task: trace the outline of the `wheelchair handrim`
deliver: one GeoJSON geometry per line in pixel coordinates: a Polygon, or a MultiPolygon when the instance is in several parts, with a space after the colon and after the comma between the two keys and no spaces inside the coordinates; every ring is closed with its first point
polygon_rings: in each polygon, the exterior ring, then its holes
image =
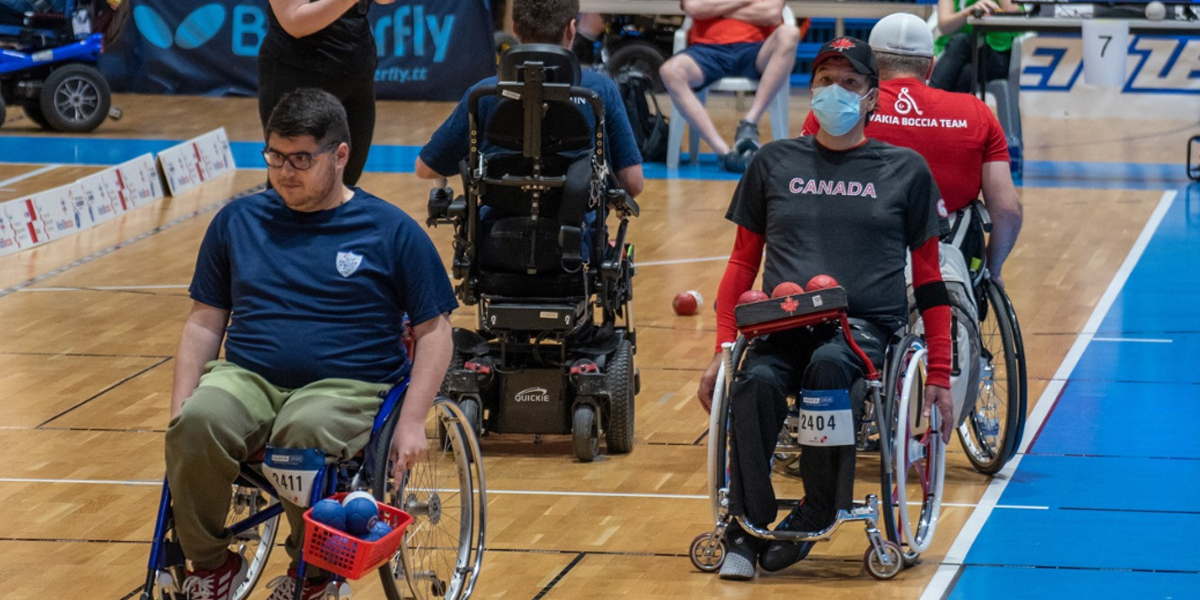
{"type": "MultiPolygon", "coordinates": [[[[895,414],[896,434],[892,439],[893,474],[894,480],[893,497],[897,499],[895,509],[898,514],[900,534],[909,551],[918,554],[925,551],[933,539],[940,511],[940,492],[944,476],[944,445],[935,429],[928,431],[921,442],[914,441],[912,436],[913,412],[922,410],[920,406],[913,406],[912,398],[915,381],[917,386],[923,385],[921,374],[922,363],[927,351],[923,348],[913,353],[905,372],[900,399],[895,414]],[[909,474],[915,466],[921,483],[921,509],[914,532],[914,523],[910,516],[907,490],[909,474]],[[924,460],[912,461],[913,443],[923,445],[924,460]]],[[[931,424],[936,424],[936,413],[931,420],[931,424]]]]}

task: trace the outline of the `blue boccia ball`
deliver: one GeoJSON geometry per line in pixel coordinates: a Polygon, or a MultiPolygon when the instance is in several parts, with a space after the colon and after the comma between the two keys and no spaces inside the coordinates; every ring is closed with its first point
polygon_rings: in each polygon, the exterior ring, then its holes
{"type": "Polygon", "coordinates": [[[382,520],[378,520],[374,526],[371,529],[370,533],[362,538],[364,541],[373,542],[378,541],[388,534],[392,532],[392,527],[382,520]]]}
{"type": "Polygon", "coordinates": [[[311,516],[313,520],[319,522],[339,531],[345,531],[347,523],[347,511],[338,501],[331,499],[323,499],[314,505],[312,509],[311,516]]]}
{"type": "Polygon", "coordinates": [[[369,533],[378,521],[378,511],[376,503],[372,500],[365,498],[356,498],[345,504],[345,531],[352,535],[361,537],[369,533]]]}

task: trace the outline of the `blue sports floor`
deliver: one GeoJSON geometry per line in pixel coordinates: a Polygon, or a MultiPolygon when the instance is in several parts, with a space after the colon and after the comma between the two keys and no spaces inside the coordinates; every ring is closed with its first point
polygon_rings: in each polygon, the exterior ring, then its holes
{"type": "MultiPolygon", "coordinates": [[[[1046,599],[1051,600],[1200,599],[1200,395],[1200,184],[1189,185],[1180,164],[1032,162],[1027,163],[1024,186],[1166,191],[1160,205],[1046,393],[1039,399],[1026,434],[1024,453],[996,478],[952,549],[924,595],[931,600],[1046,599]]],[[[112,165],[172,145],[171,141],[5,137],[0,138],[0,161],[112,165]]],[[[411,146],[373,146],[367,171],[409,172],[418,148],[411,146]]],[[[732,179],[716,169],[711,156],[702,156],[700,163],[669,172],[660,165],[646,165],[648,178],[732,179]]],[[[234,142],[234,152],[240,166],[260,169],[259,144],[234,142]]]]}
{"type": "Polygon", "coordinates": [[[1142,237],[1148,241],[1105,314],[1093,315],[1094,331],[1085,331],[1073,354],[1079,358],[1060,385],[1051,385],[1050,412],[1039,430],[1026,431],[1030,444],[958,570],[949,598],[956,600],[991,598],[1054,599],[1200,599],[1200,567],[1194,545],[1200,529],[1200,434],[1200,312],[1200,183],[1182,188],[1160,205],[1161,221],[1155,229],[1153,217],[1142,237]]]}

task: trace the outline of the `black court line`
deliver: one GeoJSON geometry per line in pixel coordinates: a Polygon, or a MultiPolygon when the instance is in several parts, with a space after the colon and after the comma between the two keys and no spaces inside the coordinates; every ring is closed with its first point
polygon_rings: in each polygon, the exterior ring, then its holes
{"type": "Polygon", "coordinates": [[[48,352],[18,352],[0,352],[0,356],[34,356],[57,357],[87,357],[110,358],[134,358],[167,359],[174,358],[174,356],[162,355],[117,354],[89,353],[70,353],[48,352]]]}
{"type": "Polygon", "coordinates": [[[960,566],[963,567],[1008,568],[1023,569],[1057,570],[1070,571],[1105,572],[1160,574],[1200,575],[1200,570],[1153,569],[1133,568],[1114,568],[1071,566],[1028,565],[1016,564],[990,563],[968,563],[960,566]]]}
{"type": "Polygon", "coordinates": [[[129,600],[135,596],[143,590],[143,586],[140,585],[134,588],[134,589],[118,599],[119,600],[129,600]]]}
{"type": "Polygon", "coordinates": [[[225,200],[219,201],[155,227],[143,233],[65,265],[29,279],[8,288],[0,290],[0,298],[21,290],[107,255],[115,251],[167,230],[196,217],[219,209],[231,202],[240,198],[254,194],[266,189],[265,184],[261,184],[250,189],[237,194],[225,200]]]}
{"type": "Polygon", "coordinates": [[[110,428],[74,427],[36,427],[22,430],[52,431],[73,432],[102,432],[125,433],[143,433],[166,434],[166,429],[132,429],[110,428]]]}
{"type": "Polygon", "coordinates": [[[586,552],[579,552],[573,560],[565,567],[560,572],[555,578],[536,595],[531,600],[541,600],[544,596],[550,592],[552,588],[568,574],[588,553],[586,552]]]}
{"type": "Polygon", "coordinates": [[[129,381],[142,375],[170,361],[172,358],[165,358],[152,365],[122,379],[119,381],[106,387],[99,392],[69,408],[36,425],[33,429],[39,429],[57,419],[85,405],[93,400],[118,387],[129,381]]]}

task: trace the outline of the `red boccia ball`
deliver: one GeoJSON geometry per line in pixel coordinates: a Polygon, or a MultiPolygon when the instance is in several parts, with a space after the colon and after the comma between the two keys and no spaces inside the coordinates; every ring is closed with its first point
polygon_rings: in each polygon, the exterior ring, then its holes
{"type": "Polygon", "coordinates": [[[684,316],[693,315],[697,313],[699,307],[703,300],[699,292],[692,290],[677,294],[674,298],[672,303],[672,307],[676,315],[684,316]]]}
{"type": "Polygon", "coordinates": [[[838,282],[831,276],[824,274],[818,274],[809,280],[806,287],[810,292],[839,286],[838,282]]]}
{"type": "Polygon", "coordinates": [[[806,291],[799,284],[792,282],[785,281],[777,285],[773,290],[771,296],[772,298],[776,298],[804,293],[806,291]]]}
{"type": "Polygon", "coordinates": [[[752,289],[741,294],[738,300],[738,305],[757,302],[769,299],[770,297],[764,292],[752,289]]]}

